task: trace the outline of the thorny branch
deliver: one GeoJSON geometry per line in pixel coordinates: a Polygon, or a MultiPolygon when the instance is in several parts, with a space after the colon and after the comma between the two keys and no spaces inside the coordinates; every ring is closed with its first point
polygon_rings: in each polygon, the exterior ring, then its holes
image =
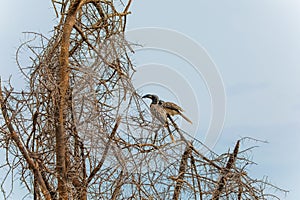
{"type": "Polygon", "coordinates": [[[24,145],[20,137],[20,136],[15,130],[11,122],[12,120],[8,114],[8,110],[5,104],[6,104],[5,98],[3,97],[1,81],[0,79],[0,105],[3,117],[7,128],[8,128],[9,132],[9,137],[13,140],[17,147],[20,151],[25,159],[27,164],[29,165],[29,169],[33,172],[34,176],[35,177],[44,196],[47,200],[51,199],[50,194],[46,186],[43,178],[39,169],[38,163],[34,161],[34,159],[30,156],[30,152],[24,145]]]}

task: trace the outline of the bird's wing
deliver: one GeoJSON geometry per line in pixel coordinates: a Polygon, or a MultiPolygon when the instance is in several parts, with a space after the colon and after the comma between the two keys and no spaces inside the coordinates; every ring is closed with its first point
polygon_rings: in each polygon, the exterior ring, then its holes
{"type": "Polygon", "coordinates": [[[163,107],[164,107],[168,109],[175,110],[183,112],[184,111],[181,107],[174,103],[170,102],[164,102],[162,103],[163,107]]]}

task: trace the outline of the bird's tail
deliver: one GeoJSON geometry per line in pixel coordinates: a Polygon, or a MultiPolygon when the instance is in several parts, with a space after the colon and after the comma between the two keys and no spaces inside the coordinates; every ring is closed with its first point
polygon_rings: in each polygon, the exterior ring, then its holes
{"type": "Polygon", "coordinates": [[[182,116],[180,117],[182,117],[188,122],[191,124],[192,124],[192,121],[180,112],[179,114],[182,116]]]}

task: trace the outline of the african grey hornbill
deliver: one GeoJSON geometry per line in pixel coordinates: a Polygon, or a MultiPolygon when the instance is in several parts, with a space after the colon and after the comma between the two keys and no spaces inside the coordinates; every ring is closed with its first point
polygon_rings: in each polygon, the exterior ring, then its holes
{"type": "Polygon", "coordinates": [[[162,106],[166,111],[167,115],[172,116],[176,115],[180,115],[182,117],[187,121],[192,124],[192,121],[183,114],[181,113],[185,111],[181,108],[181,107],[176,104],[172,102],[165,102],[161,100],[160,99],[158,105],[162,105],[162,106]]]}
{"type": "Polygon", "coordinates": [[[159,101],[160,101],[157,95],[152,94],[149,94],[145,95],[141,98],[148,98],[152,100],[151,104],[150,105],[150,111],[153,117],[157,120],[163,125],[167,122],[167,115],[166,111],[160,103],[159,105],[159,101]]]}
{"type": "MultiPolygon", "coordinates": [[[[148,98],[152,100],[152,101],[150,105],[150,111],[154,120],[153,120],[154,122],[157,121],[159,122],[161,127],[166,127],[173,142],[176,143],[169,126],[167,119],[167,117],[171,117],[169,116],[168,116],[166,111],[160,103],[159,105],[159,101],[160,101],[157,95],[152,94],[149,94],[145,95],[141,98],[148,98]]],[[[157,132],[156,132],[154,140],[155,141],[157,136],[157,132]]]]}

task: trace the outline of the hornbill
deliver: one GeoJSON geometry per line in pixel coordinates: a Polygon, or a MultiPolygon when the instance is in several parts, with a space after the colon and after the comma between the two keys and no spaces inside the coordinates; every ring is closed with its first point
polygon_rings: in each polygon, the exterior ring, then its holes
{"type": "Polygon", "coordinates": [[[192,121],[184,115],[181,113],[185,111],[181,108],[181,107],[176,104],[172,102],[165,102],[161,100],[160,99],[158,104],[162,106],[166,111],[167,115],[172,116],[176,115],[180,115],[182,117],[187,121],[192,124],[192,121]]]}
{"type": "Polygon", "coordinates": [[[152,94],[149,94],[145,95],[141,98],[148,98],[152,100],[151,104],[150,105],[150,111],[153,117],[156,119],[163,125],[167,122],[167,113],[166,111],[160,103],[159,105],[159,101],[160,101],[157,95],[152,94]]]}
{"type": "MultiPolygon", "coordinates": [[[[146,94],[148,95],[145,95],[141,98],[150,98],[152,101],[150,105],[150,111],[152,115],[153,118],[158,120],[161,124],[162,126],[167,127],[167,129],[171,138],[171,140],[175,143],[176,143],[169,126],[167,119],[167,117],[169,117],[166,111],[160,103],[159,105],[159,101],[160,101],[157,95],[151,94],[146,94]]],[[[157,135],[157,131],[154,140],[155,142],[157,135]]]]}

